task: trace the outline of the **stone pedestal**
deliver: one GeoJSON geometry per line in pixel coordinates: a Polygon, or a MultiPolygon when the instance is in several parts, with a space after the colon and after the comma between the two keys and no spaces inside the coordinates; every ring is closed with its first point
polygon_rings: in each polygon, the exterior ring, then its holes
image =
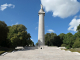
{"type": "Polygon", "coordinates": [[[49,46],[46,45],[42,46],[38,46],[38,49],[44,49],[48,47],[49,46]]]}

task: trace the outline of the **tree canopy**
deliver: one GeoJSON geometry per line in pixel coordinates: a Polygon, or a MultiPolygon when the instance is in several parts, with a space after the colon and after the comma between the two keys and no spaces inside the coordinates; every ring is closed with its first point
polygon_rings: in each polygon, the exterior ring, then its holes
{"type": "Polygon", "coordinates": [[[27,29],[24,25],[20,24],[11,26],[7,26],[7,25],[4,21],[0,21],[0,46],[3,47],[13,47],[13,48],[17,46],[24,46],[28,45],[26,46],[33,45],[34,45],[34,42],[29,38],[31,38],[30,33],[29,33],[26,31],[27,29]]]}
{"type": "Polygon", "coordinates": [[[4,21],[0,21],[0,46],[6,47],[7,45],[8,47],[7,41],[9,41],[5,38],[7,38],[7,34],[9,31],[9,30],[6,23],[4,21]]]}
{"type": "Polygon", "coordinates": [[[27,45],[32,44],[32,42],[30,38],[31,38],[30,34],[28,33],[27,33],[26,29],[27,29],[24,25],[20,24],[18,25],[14,25],[11,27],[12,26],[7,27],[9,28],[9,32],[7,38],[8,39],[10,39],[13,47],[19,46],[23,46],[27,45]]]}

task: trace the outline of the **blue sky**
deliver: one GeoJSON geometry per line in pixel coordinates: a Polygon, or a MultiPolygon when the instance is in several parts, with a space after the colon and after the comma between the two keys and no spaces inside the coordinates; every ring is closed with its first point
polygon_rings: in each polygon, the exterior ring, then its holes
{"type": "Polygon", "coordinates": [[[42,4],[44,8],[45,14],[44,20],[45,22],[45,35],[46,33],[50,33],[52,32],[57,34],[58,36],[60,33],[64,33],[66,34],[70,32],[73,34],[77,33],[76,32],[76,29],[77,27],[80,23],[79,24],[80,20],[80,1],[78,0],[23,0],[25,1],[21,0],[0,0],[0,20],[5,22],[7,25],[7,26],[11,26],[17,24],[24,24],[22,25],[26,26],[28,34],[29,32],[31,36],[32,41],[33,39],[34,44],[38,42],[38,24],[39,18],[38,13],[41,7],[40,8],[40,4],[42,4]]]}

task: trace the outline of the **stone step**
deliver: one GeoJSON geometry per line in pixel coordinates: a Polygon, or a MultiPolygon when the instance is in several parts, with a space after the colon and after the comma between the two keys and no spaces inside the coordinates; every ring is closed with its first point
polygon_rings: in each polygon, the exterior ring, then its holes
{"type": "Polygon", "coordinates": [[[75,52],[76,53],[72,52],[66,51],[59,49],[62,47],[49,47],[47,46],[46,48],[46,45],[44,49],[32,49],[34,48],[38,48],[36,47],[25,47],[25,49],[23,50],[17,51],[13,53],[9,53],[3,56],[0,56],[0,60],[80,60],[80,55],[79,54],[75,52]],[[26,49],[28,48],[31,50],[26,49]]]}

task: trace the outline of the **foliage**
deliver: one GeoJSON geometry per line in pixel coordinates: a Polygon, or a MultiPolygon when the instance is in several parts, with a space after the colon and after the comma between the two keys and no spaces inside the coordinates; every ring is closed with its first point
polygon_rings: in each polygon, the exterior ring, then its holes
{"type": "Polygon", "coordinates": [[[78,25],[76,31],[79,32],[80,32],[80,23],[79,26],[78,25]]]}
{"type": "Polygon", "coordinates": [[[77,37],[80,37],[80,32],[78,32],[73,35],[74,39],[75,41],[77,37]]]}
{"type": "Polygon", "coordinates": [[[70,49],[70,46],[68,45],[65,47],[68,49],[70,49]]]}
{"type": "Polygon", "coordinates": [[[80,48],[80,38],[78,37],[74,43],[73,46],[73,48],[80,48]]]}
{"type": "Polygon", "coordinates": [[[29,40],[28,41],[29,45],[32,46],[34,45],[34,43],[31,39],[29,40]]]}
{"type": "MultiPolygon", "coordinates": [[[[24,46],[28,45],[26,46],[33,45],[34,45],[34,42],[29,38],[31,38],[30,34],[26,31],[27,29],[24,25],[20,24],[11,26],[7,26],[7,23],[6,25],[4,21],[0,21],[0,46],[3,47],[13,47],[20,46],[24,46]]],[[[70,32],[66,34],[62,33],[57,36],[57,34],[55,33],[46,33],[45,36],[45,45],[52,46],[64,46],[69,49],[69,48],[73,48],[71,47],[76,48],[80,48],[80,23],[79,26],[78,25],[76,31],[77,29],[77,33],[74,34],[74,35],[71,33],[70,32]]],[[[38,45],[38,42],[35,44],[38,45]]]]}
{"type": "Polygon", "coordinates": [[[9,47],[8,42],[10,41],[5,38],[7,38],[7,34],[9,31],[9,30],[6,23],[4,21],[0,21],[0,46],[5,47],[9,47]]]}
{"type": "Polygon", "coordinates": [[[63,39],[65,35],[66,34],[62,33],[58,35],[62,41],[62,43],[64,39],[63,39]]]}
{"type": "Polygon", "coordinates": [[[73,34],[69,32],[70,33],[67,33],[64,37],[63,44],[66,44],[67,46],[67,48],[71,48],[74,42],[73,34]]]}
{"type": "Polygon", "coordinates": [[[58,36],[54,33],[46,33],[45,36],[45,45],[49,45],[47,46],[51,45],[50,42],[51,44],[50,40],[51,40],[55,37],[53,36],[58,36]]]}
{"type": "Polygon", "coordinates": [[[45,36],[45,45],[49,44],[48,43],[48,39],[49,41],[50,39],[51,34],[49,33],[48,32],[45,36]]]}
{"type": "Polygon", "coordinates": [[[33,43],[35,43],[30,39],[31,37],[29,33],[27,33],[26,29],[27,29],[24,25],[20,24],[19,25],[7,26],[7,23],[6,25],[4,21],[0,21],[0,46],[3,47],[10,47],[23,46],[28,45],[28,46],[33,44],[34,45],[33,43]]]}
{"type": "Polygon", "coordinates": [[[67,45],[66,44],[62,44],[61,47],[66,47],[67,45]]]}
{"type": "Polygon", "coordinates": [[[57,47],[61,46],[62,42],[62,41],[59,36],[54,36],[54,37],[53,41],[50,42],[53,42],[53,46],[59,46],[57,47]]]}
{"type": "Polygon", "coordinates": [[[29,44],[32,44],[33,43],[30,38],[31,38],[30,34],[28,33],[27,33],[26,29],[27,29],[24,25],[20,24],[18,25],[14,25],[11,27],[12,26],[8,26],[9,30],[9,32],[7,38],[8,39],[10,40],[12,45],[11,46],[11,47],[22,46],[27,46],[25,45],[29,46],[29,44]]]}
{"type": "Polygon", "coordinates": [[[58,34],[52,33],[48,33],[46,34],[45,35],[45,45],[52,46],[60,46],[62,43],[62,41],[59,36],[56,35],[58,34]]]}
{"type": "Polygon", "coordinates": [[[38,46],[38,42],[37,41],[36,46],[38,46]]]}
{"type": "Polygon", "coordinates": [[[35,46],[34,43],[33,41],[33,46],[35,46]]]}

